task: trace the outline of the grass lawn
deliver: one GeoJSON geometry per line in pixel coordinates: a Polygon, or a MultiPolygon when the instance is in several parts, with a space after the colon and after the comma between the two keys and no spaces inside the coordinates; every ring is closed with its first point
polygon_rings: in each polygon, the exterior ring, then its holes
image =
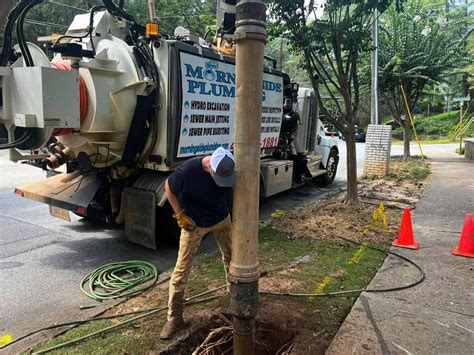
{"type": "MultiPolygon", "coordinates": [[[[440,139],[420,140],[420,142],[422,145],[431,144],[444,144],[459,143],[448,138],[442,138],[440,139]]],[[[398,145],[402,146],[404,141],[396,139],[392,139],[392,145],[398,145]]],[[[415,144],[417,143],[416,140],[412,140],[411,143],[411,144],[415,144]]]]}

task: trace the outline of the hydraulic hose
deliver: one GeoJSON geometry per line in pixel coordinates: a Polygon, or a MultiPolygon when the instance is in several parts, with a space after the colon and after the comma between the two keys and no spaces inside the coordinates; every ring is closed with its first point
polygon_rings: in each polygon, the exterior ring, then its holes
{"type": "Polygon", "coordinates": [[[26,130],[21,137],[16,140],[12,142],[9,142],[4,144],[0,144],[0,150],[14,148],[24,143],[32,137],[33,131],[31,130],[26,130]]]}
{"type": "Polygon", "coordinates": [[[9,12],[4,30],[4,37],[2,47],[2,51],[0,57],[0,66],[6,66],[8,62],[11,53],[12,47],[11,45],[13,28],[15,23],[17,19],[21,14],[24,9],[28,6],[31,0],[22,0],[9,12]]]}
{"type": "Polygon", "coordinates": [[[21,13],[17,22],[17,27],[16,29],[17,33],[17,37],[22,55],[24,59],[26,66],[30,67],[35,65],[34,63],[24,35],[24,23],[26,15],[30,9],[39,4],[43,2],[43,0],[32,0],[25,8],[21,13]]]}
{"type": "Polygon", "coordinates": [[[18,18],[20,17],[19,23],[17,25],[17,34],[20,47],[22,54],[25,58],[25,62],[28,63],[31,56],[27,48],[26,43],[24,39],[23,28],[23,23],[27,12],[34,6],[44,1],[45,0],[21,0],[10,12],[7,17],[7,19],[4,31],[4,37],[1,54],[0,55],[0,66],[6,66],[10,57],[11,52],[12,48],[12,38],[13,28],[18,18]]]}
{"type": "Polygon", "coordinates": [[[133,16],[126,12],[123,8],[123,1],[119,2],[119,6],[118,6],[111,0],[103,0],[103,2],[109,12],[114,15],[125,19],[134,23],[136,22],[133,16]]]}

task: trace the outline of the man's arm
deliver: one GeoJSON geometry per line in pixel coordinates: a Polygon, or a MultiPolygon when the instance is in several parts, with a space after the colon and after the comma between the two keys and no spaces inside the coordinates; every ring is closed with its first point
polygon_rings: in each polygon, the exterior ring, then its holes
{"type": "Polygon", "coordinates": [[[176,216],[179,212],[181,212],[181,207],[178,199],[176,195],[172,192],[167,179],[165,182],[165,189],[167,198],[176,216]]]}
{"type": "Polygon", "coordinates": [[[172,191],[170,187],[167,179],[165,182],[165,189],[167,198],[169,202],[173,209],[174,213],[173,217],[175,218],[179,227],[188,231],[192,231],[196,229],[196,223],[182,211],[179,201],[176,195],[172,191]]]}

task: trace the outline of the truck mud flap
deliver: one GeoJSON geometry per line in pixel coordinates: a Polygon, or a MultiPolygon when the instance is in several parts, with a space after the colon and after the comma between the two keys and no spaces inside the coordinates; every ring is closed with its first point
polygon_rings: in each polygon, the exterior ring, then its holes
{"type": "Polygon", "coordinates": [[[156,237],[156,214],[158,206],[163,206],[166,201],[164,190],[164,183],[169,174],[155,172],[146,173],[136,180],[132,187],[128,187],[124,191],[125,225],[125,229],[126,239],[131,242],[137,244],[157,250],[156,237]]]}
{"type": "Polygon", "coordinates": [[[149,248],[156,249],[156,240],[155,236],[156,220],[156,209],[155,196],[154,192],[132,188],[126,188],[124,201],[125,205],[125,231],[127,240],[129,241],[149,248]]]}
{"type": "Polygon", "coordinates": [[[95,195],[100,186],[100,182],[95,174],[83,175],[79,172],[76,172],[68,174],[64,173],[56,175],[15,188],[15,194],[38,202],[42,202],[50,205],[72,211],[84,213],[95,195]]]}

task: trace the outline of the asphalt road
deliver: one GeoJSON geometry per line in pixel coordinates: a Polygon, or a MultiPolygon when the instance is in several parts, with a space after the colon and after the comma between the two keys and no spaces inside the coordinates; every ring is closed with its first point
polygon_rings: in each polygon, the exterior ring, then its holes
{"type": "MultiPolygon", "coordinates": [[[[173,268],[178,249],[171,246],[154,251],[127,242],[122,228],[106,229],[101,225],[90,224],[73,215],[71,223],[51,217],[46,205],[15,196],[12,188],[44,177],[44,172],[34,167],[8,162],[6,152],[0,150],[0,300],[0,335],[9,334],[16,338],[26,333],[50,324],[85,318],[97,313],[108,304],[92,310],[80,311],[78,306],[93,303],[80,292],[79,285],[82,278],[92,270],[106,263],[138,259],[153,262],[161,272],[173,268]]],[[[329,188],[320,188],[313,186],[305,186],[264,200],[261,205],[261,219],[266,219],[276,209],[286,209],[295,207],[309,201],[316,201],[322,198],[328,193],[343,189],[346,183],[345,152],[345,144],[340,140],[340,162],[335,182],[329,188]]],[[[205,238],[200,249],[200,255],[216,251],[216,246],[213,238],[205,238]]],[[[358,172],[362,172],[364,153],[364,144],[357,143],[358,172]]],[[[446,144],[439,148],[433,145],[428,149],[451,149],[446,144]]],[[[399,147],[394,147],[393,151],[398,154],[399,147]]]]}

